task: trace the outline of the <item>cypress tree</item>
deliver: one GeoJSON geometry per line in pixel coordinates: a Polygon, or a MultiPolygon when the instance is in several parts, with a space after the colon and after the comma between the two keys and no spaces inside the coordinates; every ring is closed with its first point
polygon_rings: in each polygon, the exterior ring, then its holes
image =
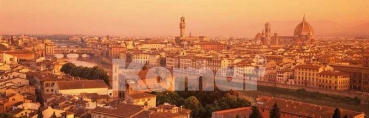
{"type": "Polygon", "coordinates": [[[340,118],[340,110],[337,108],[336,108],[332,117],[333,118],[340,118]]]}
{"type": "Polygon", "coordinates": [[[43,113],[42,115],[41,107],[39,107],[37,113],[38,113],[37,118],[43,118],[43,113]]]}
{"type": "Polygon", "coordinates": [[[256,106],[252,106],[252,112],[249,116],[249,118],[262,118],[262,117],[259,110],[256,106]]]}
{"type": "Polygon", "coordinates": [[[278,105],[275,103],[272,108],[270,112],[270,118],[280,118],[280,111],[278,105]]]}

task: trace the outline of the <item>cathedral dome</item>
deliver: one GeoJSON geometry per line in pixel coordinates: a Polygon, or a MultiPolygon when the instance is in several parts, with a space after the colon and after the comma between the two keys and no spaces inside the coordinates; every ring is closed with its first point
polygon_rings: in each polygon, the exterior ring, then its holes
{"type": "Polygon", "coordinates": [[[294,36],[303,36],[310,35],[310,36],[314,35],[314,31],[312,27],[309,23],[305,21],[305,17],[304,15],[303,21],[297,25],[294,32],[294,36]]]}
{"type": "Polygon", "coordinates": [[[262,34],[260,33],[259,33],[255,36],[255,40],[260,40],[262,38],[262,34]]]}

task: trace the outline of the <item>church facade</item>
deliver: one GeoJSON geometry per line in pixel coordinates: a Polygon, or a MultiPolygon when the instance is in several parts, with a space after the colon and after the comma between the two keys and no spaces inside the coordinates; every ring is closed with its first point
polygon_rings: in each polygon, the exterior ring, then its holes
{"type": "Polygon", "coordinates": [[[316,41],[314,37],[314,31],[311,25],[305,20],[305,16],[303,17],[303,21],[296,26],[293,36],[278,36],[277,32],[272,35],[271,30],[271,25],[268,23],[265,24],[265,27],[260,34],[259,32],[255,37],[255,44],[260,45],[269,45],[267,46],[276,45],[311,45],[315,43],[316,41]]]}

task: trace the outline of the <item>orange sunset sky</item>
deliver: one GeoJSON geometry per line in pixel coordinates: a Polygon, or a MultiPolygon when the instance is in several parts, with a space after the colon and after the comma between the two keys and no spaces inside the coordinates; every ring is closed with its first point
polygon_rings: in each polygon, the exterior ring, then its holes
{"type": "MultiPolygon", "coordinates": [[[[179,33],[179,19],[182,14],[186,17],[186,33],[192,32],[193,35],[219,36],[229,36],[252,37],[263,28],[265,22],[271,22],[273,32],[277,32],[283,35],[291,35],[294,28],[301,20],[305,13],[307,21],[311,23],[315,30],[317,35],[322,34],[329,35],[324,31],[332,29],[333,26],[342,28],[342,31],[346,31],[345,28],[352,27],[365,23],[369,23],[369,0],[273,0],[0,0],[0,34],[80,34],[103,35],[140,36],[177,36],[179,33]],[[323,27],[322,25],[328,25],[323,27]]],[[[333,31],[326,31],[334,33],[333,31]]]]}

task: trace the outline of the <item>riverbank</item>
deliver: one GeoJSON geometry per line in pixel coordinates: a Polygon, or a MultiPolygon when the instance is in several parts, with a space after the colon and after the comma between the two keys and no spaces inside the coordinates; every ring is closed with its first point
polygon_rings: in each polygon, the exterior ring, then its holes
{"type": "Polygon", "coordinates": [[[105,69],[107,71],[111,71],[112,67],[112,65],[110,63],[98,58],[88,57],[86,58],[78,58],[79,61],[83,61],[96,64],[96,65],[101,67],[105,69]]]}
{"type": "MultiPolygon", "coordinates": [[[[314,104],[325,106],[342,108],[355,111],[364,112],[365,114],[369,114],[369,105],[364,105],[360,104],[360,99],[358,98],[352,97],[348,97],[332,95],[325,94],[316,92],[312,92],[306,91],[302,89],[296,90],[275,87],[269,86],[258,85],[257,90],[255,91],[239,91],[241,96],[255,99],[259,96],[267,96],[285,99],[314,104]]],[[[252,100],[250,101],[254,101],[256,100],[252,100]]]]}

